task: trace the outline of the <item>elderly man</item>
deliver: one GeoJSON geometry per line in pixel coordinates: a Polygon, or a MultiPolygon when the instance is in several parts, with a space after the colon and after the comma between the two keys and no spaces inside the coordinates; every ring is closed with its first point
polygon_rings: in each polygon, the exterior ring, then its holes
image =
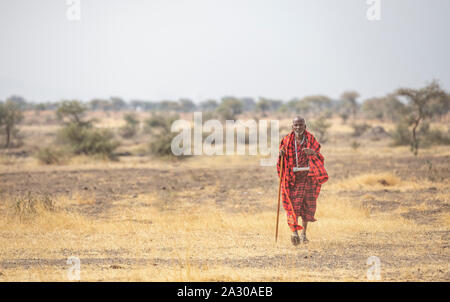
{"type": "Polygon", "coordinates": [[[297,245],[302,242],[307,243],[306,233],[308,222],[317,221],[314,217],[316,209],[316,201],[320,191],[322,184],[328,180],[328,175],[324,167],[324,158],[320,153],[320,145],[312,134],[306,130],[306,124],[304,118],[298,116],[293,119],[292,130],[288,135],[284,137],[280,144],[280,154],[277,165],[278,174],[281,178],[283,208],[285,209],[287,216],[288,224],[293,233],[291,237],[291,241],[293,245],[297,245]],[[298,217],[302,218],[302,227],[298,223],[298,217]],[[283,161],[283,171],[280,171],[281,161],[283,161]],[[301,235],[298,234],[298,230],[302,230],[301,235]]]}

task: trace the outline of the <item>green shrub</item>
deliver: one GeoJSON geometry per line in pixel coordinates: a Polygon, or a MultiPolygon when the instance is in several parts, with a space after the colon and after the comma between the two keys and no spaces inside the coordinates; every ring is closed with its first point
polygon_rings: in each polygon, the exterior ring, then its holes
{"type": "MultiPolygon", "coordinates": [[[[417,134],[417,138],[422,148],[433,145],[450,145],[450,135],[441,130],[437,129],[430,129],[429,123],[425,122],[418,128],[417,134]]],[[[412,145],[412,135],[407,123],[402,122],[398,124],[397,123],[396,128],[392,134],[392,137],[394,141],[393,144],[395,146],[408,145],[412,145]]]]}
{"type": "Polygon", "coordinates": [[[214,119],[218,119],[218,116],[216,112],[206,111],[207,112],[202,112],[202,117],[203,121],[206,121],[214,119]]]}
{"type": "Polygon", "coordinates": [[[359,123],[354,123],[350,126],[353,128],[353,134],[351,134],[355,137],[358,137],[365,133],[365,132],[371,128],[371,127],[369,124],[365,123],[357,124],[359,123]]]}
{"type": "Polygon", "coordinates": [[[346,124],[347,119],[348,121],[349,115],[349,114],[345,112],[341,113],[338,115],[341,117],[343,124],[346,124]]]}
{"type": "Polygon", "coordinates": [[[137,133],[137,129],[136,127],[132,127],[128,125],[124,125],[126,126],[121,127],[119,131],[120,136],[124,138],[130,138],[134,137],[137,133]]]}
{"type": "Polygon", "coordinates": [[[161,157],[166,156],[175,156],[172,151],[171,148],[172,139],[177,135],[177,133],[173,133],[169,132],[170,133],[163,133],[155,135],[151,140],[149,144],[149,152],[154,155],[157,156],[161,157]]]}
{"type": "Polygon", "coordinates": [[[216,109],[216,113],[218,118],[224,121],[227,120],[235,120],[236,116],[232,108],[224,106],[221,106],[216,109]]]}
{"type": "Polygon", "coordinates": [[[120,128],[119,131],[120,135],[124,138],[130,138],[136,135],[138,131],[139,123],[140,123],[135,114],[131,113],[124,115],[124,120],[126,121],[126,125],[120,128]]]}
{"type": "Polygon", "coordinates": [[[391,133],[393,141],[392,145],[394,146],[398,146],[411,145],[412,143],[411,133],[406,123],[398,123],[396,126],[395,130],[391,133]]]}
{"type": "Polygon", "coordinates": [[[321,143],[326,143],[328,139],[327,133],[329,128],[331,127],[331,124],[327,122],[325,117],[322,116],[317,119],[311,123],[310,127],[313,131],[316,136],[317,140],[321,143]]]}
{"type": "Polygon", "coordinates": [[[171,115],[167,116],[160,114],[153,114],[153,115],[144,121],[144,131],[147,133],[166,133],[170,132],[172,123],[180,118],[179,117],[178,115],[171,115]]]}
{"type": "Polygon", "coordinates": [[[46,147],[39,149],[35,155],[35,156],[39,161],[41,163],[50,165],[51,164],[61,164],[67,161],[69,155],[65,150],[52,148],[50,147],[46,147]]]}
{"type": "Polygon", "coordinates": [[[104,129],[98,129],[90,127],[81,127],[74,123],[70,123],[61,129],[58,133],[58,140],[64,144],[67,144],[71,149],[74,154],[82,154],[91,155],[98,154],[109,158],[110,159],[114,159],[113,151],[119,146],[118,142],[114,140],[114,135],[111,131],[104,129]]]}
{"type": "Polygon", "coordinates": [[[428,131],[428,133],[424,136],[423,140],[425,145],[450,145],[450,135],[438,129],[433,129],[428,131]]]}
{"type": "MultiPolygon", "coordinates": [[[[173,122],[179,119],[179,115],[171,115],[167,116],[155,114],[148,118],[145,122],[145,126],[146,132],[151,133],[151,137],[150,141],[148,145],[149,149],[149,152],[153,155],[161,157],[170,156],[170,157],[175,156],[171,149],[171,144],[174,137],[179,134],[171,131],[171,127],[173,122]]],[[[181,158],[185,156],[180,156],[181,158]]]]}
{"type": "Polygon", "coordinates": [[[243,103],[239,99],[232,97],[224,97],[221,102],[219,106],[216,108],[216,112],[219,117],[223,120],[235,120],[237,115],[242,113],[243,111],[243,103]]]}

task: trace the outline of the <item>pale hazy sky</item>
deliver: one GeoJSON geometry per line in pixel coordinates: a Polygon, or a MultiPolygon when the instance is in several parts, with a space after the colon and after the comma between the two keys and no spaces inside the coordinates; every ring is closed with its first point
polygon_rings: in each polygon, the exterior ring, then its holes
{"type": "Polygon", "coordinates": [[[333,98],[338,97],[343,90],[354,89],[360,92],[362,99],[383,95],[401,86],[421,87],[434,78],[439,79],[446,90],[450,90],[450,0],[381,0],[381,21],[368,21],[365,14],[369,6],[365,0],[122,0],[81,0],[81,20],[69,21],[66,16],[67,7],[66,0],[0,0],[0,100],[16,93],[32,101],[57,101],[65,98],[87,100],[97,97],[121,96],[126,100],[135,99],[156,100],[188,97],[197,102],[209,98],[219,98],[226,95],[257,97],[262,96],[285,100],[312,94],[325,94],[333,98]]]}

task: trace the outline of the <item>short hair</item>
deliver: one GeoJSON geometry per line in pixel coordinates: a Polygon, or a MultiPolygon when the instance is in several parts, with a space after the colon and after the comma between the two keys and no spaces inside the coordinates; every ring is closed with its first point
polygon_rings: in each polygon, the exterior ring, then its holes
{"type": "Polygon", "coordinates": [[[304,118],[300,116],[296,116],[295,118],[294,116],[293,122],[296,120],[304,120],[302,121],[306,122],[304,118]]]}

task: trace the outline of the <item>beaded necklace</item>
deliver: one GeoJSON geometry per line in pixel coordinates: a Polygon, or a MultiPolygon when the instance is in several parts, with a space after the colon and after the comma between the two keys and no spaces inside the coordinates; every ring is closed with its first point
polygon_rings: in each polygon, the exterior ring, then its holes
{"type": "MultiPolygon", "coordinates": [[[[304,171],[309,170],[309,164],[308,167],[299,167],[298,164],[298,157],[297,144],[297,140],[295,136],[294,141],[295,139],[295,144],[296,162],[296,167],[293,168],[294,172],[300,171],[304,171]]],[[[302,140],[300,144],[300,146],[304,143],[305,139],[307,140],[305,135],[303,133],[303,137],[302,140]]]]}

